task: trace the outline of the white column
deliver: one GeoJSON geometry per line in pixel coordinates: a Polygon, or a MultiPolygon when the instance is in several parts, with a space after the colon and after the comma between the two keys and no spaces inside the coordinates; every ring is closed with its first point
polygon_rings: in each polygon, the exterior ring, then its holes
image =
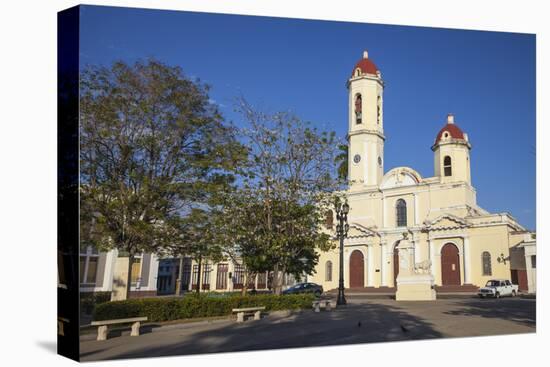
{"type": "Polygon", "coordinates": [[[345,288],[349,288],[349,266],[350,256],[349,249],[345,247],[346,246],[346,242],[344,242],[344,266],[343,265],[344,273],[344,286],[345,288]]]}
{"type": "Polygon", "coordinates": [[[113,287],[114,271],[118,254],[118,250],[112,250],[107,253],[105,263],[105,270],[103,282],[103,288],[107,291],[113,291],[113,287]]]}
{"type": "Polygon", "coordinates": [[[463,252],[464,274],[464,283],[466,284],[470,284],[471,280],[471,276],[470,271],[471,273],[470,260],[470,248],[469,239],[466,235],[463,239],[463,252]]]}
{"type": "Polygon", "coordinates": [[[419,217],[418,202],[419,204],[418,196],[415,192],[413,195],[414,199],[414,221],[415,225],[419,225],[419,217]]]}
{"type": "Polygon", "coordinates": [[[523,250],[525,254],[525,268],[527,271],[527,292],[532,293],[536,293],[537,289],[536,279],[537,277],[537,269],[533,267],[533,263],[531,257],[535,255],[531,249],[529,248],[533,246],[524,246],[523,250]]]}
{"type": "Polygon", "coordinates": [[[435,252],[433,240],[429,239],[428,238],[429,250],[429,256],[431,264],[430,268],[431,270],[431,275],[435,277],[435,252]]]}
{"type": "Polygon", "coordinates": [[[530,252],[532,251],[527,251],[527,246],[525,246],[524,249],[524,253],[526,268],[528,284],[528,293],[536,293],[536,269],[532,266],[533,264],[531,258],[534,255],[530,252]]]}
{"type": "Polygon", "coordinates": [[[158,257],[153,254],[150,258],[150,267],[149,271],[148,288],[150,290],[156,290],[157,288],[157,281],[158,275],[159,261],[158,257]]]}
{"type": "Polygon", "coordinates": [[[382,227],[385,228],[386,228],[386,199],[384,195],[382,198],[382,227]]]}
{"type": "Polygon", "coordinates": [[[387,286],[386,273],[386,262],[387,264],[386,257],[386,243],[382,241],[381,246],[381,263],[380,267],[381,277],[381,286],[387,286]]]}
{"type": "Polygon", "coordinates": [[[373,248],[373,244],[367,244],[368,248],[367,261],[368,262],[367,269],[367,286],[372,287],[374,286],[374,267],[373,248]]]}
{"type": "Polygon", "coordinates": [[[412,241],[414,248],[414,259],[415,263],[419,263],[420,261],[419,241],[419,239],[415,236],[413,236],[413,240],[412,241]]]}

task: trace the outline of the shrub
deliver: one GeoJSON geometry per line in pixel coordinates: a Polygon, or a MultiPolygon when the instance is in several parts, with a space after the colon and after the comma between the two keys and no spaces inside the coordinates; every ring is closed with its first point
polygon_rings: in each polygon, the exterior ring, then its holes
{"type": "Polygon", "coordinates": [[[94,314],[94,320],[116,319],[143,316],[148,317],[148,321],[154,322],[193,318],[208,317],[230,315],[233,308],[265,306],[267,311],[280,310],[309,308],[315,296],[309,294],[304,294],[277,296],[272,294],[240,296],[234,295],[223,297],[211,297],[204,295],[189,294],[183,297],[144,298],[110,302],[104,303],[96,306],[94,314]]]}
{"type": "Polygon", "coordinates": [[[111,297],[111,292],[91,292],[89,293],[80,293],[80,299],[81,309],[87,314],[91,314],[94,310],[95,306],[110,301],[111,297]]]}

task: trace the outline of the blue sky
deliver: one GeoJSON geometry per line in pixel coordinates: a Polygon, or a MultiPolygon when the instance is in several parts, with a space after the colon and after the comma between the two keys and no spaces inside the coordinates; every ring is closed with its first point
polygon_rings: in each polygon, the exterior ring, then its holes
{"type": "Polygon", "coordinates": [[[211,85],[211,98],[219,104],[226,119],[238,123],[239,117],[233,111],[233,100],[242,94],[252,103],[267,111],[290,110],[321,128],[335,131],[343,138],[347,131],[347,96],[346,81],[365,48],[381,72],[386,84],[384,93],[385,171],[397,166],[411,166],[424,177],[433,176],[433,154],[430,148],[437,133],[444,124],[447,112],[455,113],[455,121],[469,136],[472,147],[471,156],[472,184],[477,190],[478,205],[492,212],[509,212],[528,228],[535,229],[535,181],[536,177],[535,134],[535,35],[320,21],[106,7],[83,6],[81,10],[81,64],[109,64],[116,60],[134,61],[152,56],[170,65],[179,65],[188,76],[197,77],[211,85]]]}

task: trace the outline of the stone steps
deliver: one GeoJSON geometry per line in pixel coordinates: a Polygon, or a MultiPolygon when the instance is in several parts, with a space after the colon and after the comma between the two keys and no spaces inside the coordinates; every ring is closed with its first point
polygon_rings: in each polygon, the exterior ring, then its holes
{"type": "MultiPolygon", "coordinates": [[[[345,288],[345,295],[395,295],[396,288],[392,287],[365,287],[363,288],[345,288]]],[[[479,288],[477,286],[470,284],[464,284],[466,285],[454,286],[434,286],[437,293],[442,295],[447,294],[476,294],[479,288]]],[[[327,291],[327,294],[334,295],[338,294],[338,289],[332,289],[327,291]]]]}

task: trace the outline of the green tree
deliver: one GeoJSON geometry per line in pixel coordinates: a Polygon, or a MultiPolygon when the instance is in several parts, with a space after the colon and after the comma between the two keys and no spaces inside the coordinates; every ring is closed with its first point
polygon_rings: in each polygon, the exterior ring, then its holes
{"type": "Polygon", "coordinates": [[[299,277],[305,273],[311,274],[318,259],[317,249],[326,250],[333,246],[329,234],[324,231],[326,212],[332,206],[335,190],[341,189],[341,182],[337,177],[333,164],[337,150],[337,140],[333,132],[318,131],[311,124],[289,113],[266,114],[256,110],[242,98],[237,107],[244,117],[244,127],[240,129],[243,144],[248,147],[248,162],[243,167],[243,175],[238,189],[227,193],[223,206],[223,213],[220,226],[228,237],[224,243],[235,249],[247,268],[253,272],[273,271],[273,287],[278,294],[281,290],[281,282],[283,273],[292,273],[299,277]]]}
{"type": "Polygon", "coordinates": [[[158,252],[171,245],[176,229],[173,224],[176,219],[191,213],[193,208],[208,200],[211,193],[232,181],[233,177],[230,171],[236,166],[244,150],[235,138],[234,129],[225,125],[219,112],[208,98],[208,86],[187,78],[179,67],[172,67],[155,60],[137,61],[132,65],[122,62],[115,63],[110,67],[86,67],[81,77],[80,124],[81,212],[84,231],[82,241],[94,244],[103,250],[117,249],[129,257],[128,296],[131,282],[131,268],[135,255],[144,252],[158,252]]]}
{"type": "MultiPolygon", "coordinates": [[[[161,256],[165,255],[182,258],[188,256],[197,262],[198,267],[197,288],[197,293],[199,293],[203,268],[205,261],[218,262],[227,257],[227,252],[221,238],[221,234],[217,219],[218,211],[214,208],[206,206],[199,208],[193,208],[187,215],[173,218],[170,223],[170,227],[172,232],[170,241],[157,251],[161,256]]],[[[180,265],[180,275],[182,270],[180,265]]]]}
{"type": "Polygon", "coordinates": [[[344,181],[348,179],[348,162],[349,148],[348,144],[339,144],[338,147],[339,152],[335,158],[335,162],[337,166],[338,177],[344,181]]]}

